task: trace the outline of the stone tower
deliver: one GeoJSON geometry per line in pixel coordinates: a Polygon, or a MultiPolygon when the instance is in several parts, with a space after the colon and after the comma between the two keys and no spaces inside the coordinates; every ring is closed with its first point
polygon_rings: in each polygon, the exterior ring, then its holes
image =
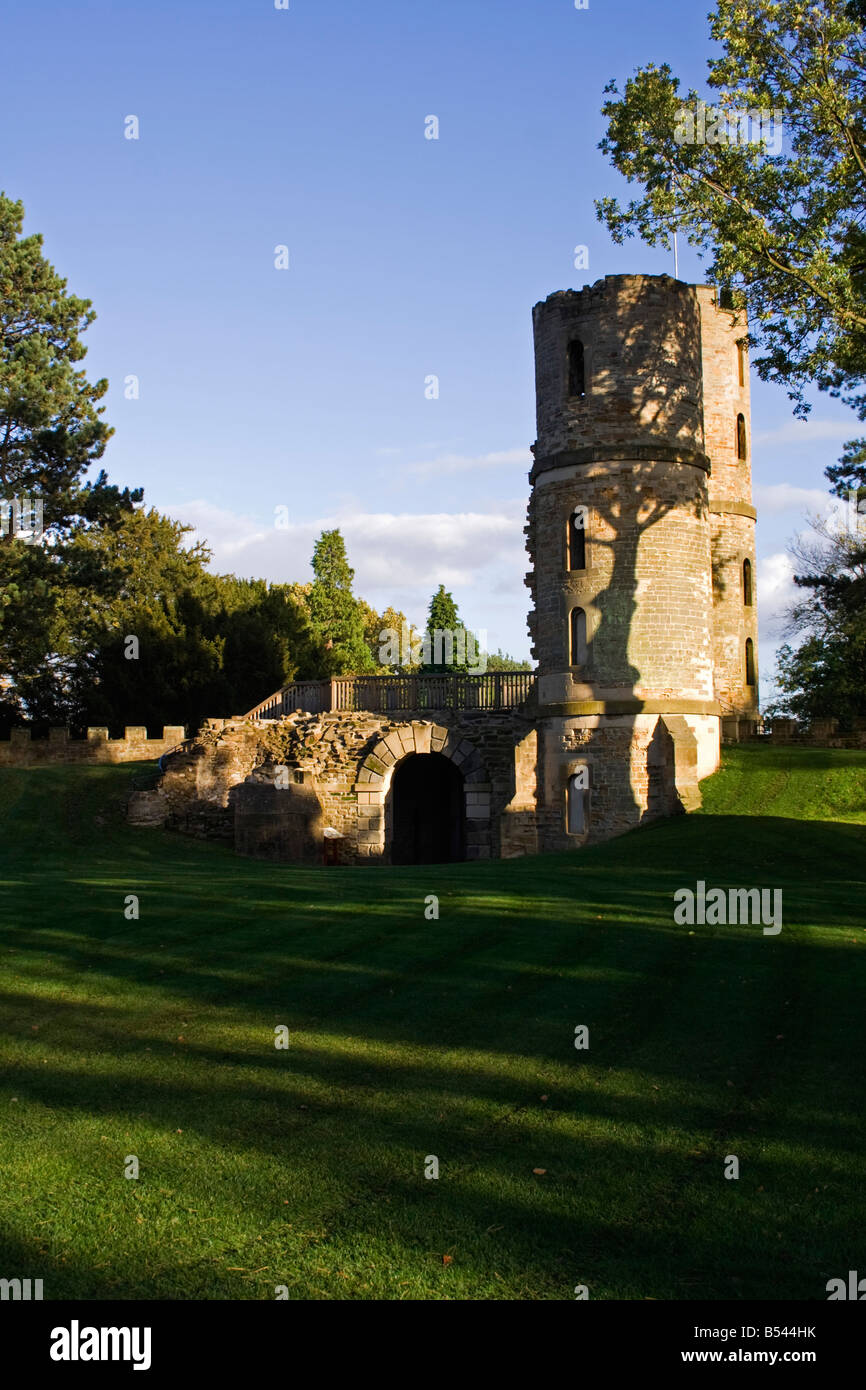
{"type": "Polygon", "coordinates": [[[744,339],[748,329],[744,312],[718,307],[717,291],[707,285],[695,288],[701,308],[705,449],[710,460],[709,491],[714,603],[714,687],[722,717],[755,721],[758,712],[755,532],[756,512],[752,505],[750,400],[748,362],[744,339]],[[747,662],[746,646],[751,641],[751,655],[747,662]]]}
{"type": "Polygon", "coordinates": [[[699,804],[698,780],[718,765],[720,714],[754,717],[757,709],[753,531],[748,454],[750,436],[747,365],[736,341],[746,333],[743,317],[719,307],[714,290],[659,276],[610,276],[582,290],[555,293],[534,308],[537,420],[527,532],[532,571],[526,578],[534,601],[529,623],[538,670],[539,849],[554,850],[610,836],[653,817],[699,804]]]}

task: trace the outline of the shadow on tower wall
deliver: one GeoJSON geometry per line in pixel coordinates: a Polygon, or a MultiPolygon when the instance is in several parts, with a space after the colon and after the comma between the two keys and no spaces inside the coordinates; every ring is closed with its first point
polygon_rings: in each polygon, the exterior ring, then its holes
{"type": "MultiPolygon", "coordinates": [[[[704,471],[693,463],[658,458],[669,450],[704,454],[700,320],[693,302],[673,299],[661,318],[656,297],[644,316],[634,300],[606,315],[605,332],[618,332],[622,345],[618,362],[633,383],[632,408],[615,424],[623,461],[638,457],[633,474],[615,473],[606,488],[596,475],[583,498],[580,477],[573,483],[575,504],[586,500],[593,515],[590,552],[609,551],[612,562],[608,586],[588,601],[596,616],[593,631],[587,635],[586,661],[581,674],[586,683],[616,690],[617,700],[641,702],[640,686],[655,685],[635,663],[635,620],[638,610],[665,603],[663,583],[637,597],[645,536],[676,508],[702,525],[709,523],[704,471]],[[695,484],[683,492],[684,477],[695,484]],[[693,345],[684,357],[683,342],[693,345]]],[[[649,741],[637,727],[637,711],[624,714],[587,733],[573,749],[574,761],[586,761],[590,771],[591,813],[587,839],[594,839],[593,822],[604,824],[604,835],[701,804],[697,784],[697,743],[683,716],[659,715],[649,741]]],[[[586,402],[587,439],[576,437],[576,448],[592,441],[593,397],[604,402],[612,373],[605,369],[594,374],[586,402]]],[[[672,572],[690,592],[692,576],[675,551],[666,556],[672,572]]],[[[712,622],[711,561],[708,538],[706,559],[707,619],[712,622]]],[[[570,590],[566,607],[581,604],[579,591],[570,590]]]]}

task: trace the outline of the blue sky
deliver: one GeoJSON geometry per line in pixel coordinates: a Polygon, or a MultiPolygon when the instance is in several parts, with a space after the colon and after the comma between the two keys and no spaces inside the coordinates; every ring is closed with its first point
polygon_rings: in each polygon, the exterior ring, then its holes
{"type": "MultiPolygon", "coordinates": [[[[379,608],[393,602],[419,621],[439,581],[453,590],[466,621],[515,654],[528,654],[523,526],[534,419],[531,307],[551,292],[620,272],[672,273],[672,257],[634,242],[615,248],[594,216],[593,198],[627,188],[598,150],[603,86],[649,61],[668,61],[686,83],[702,84],[710,44],[704,8],[670,0],[593,0],[580,12],[568,0],[299,0],[278,11],[272,0],[160,0],[25,4],[20,0],[5,13],[1,187],[27,206],[26,230],[43,232],[47,254],[77,293],[90,297],[99,317],[87,336],[89,374],[110,378],[106,416],[117,430],[104,459],[113,482],[144,486],[147,502],[196,526],[222,569],[283,580],[308,578],[313,540],[323,526],[342,526],[362,595],[379,608]],[[590,270],[574,270],[573,247],[589,246],[590,270]],[[425,140],[425,117],[439,119],[439,140],[425,140]],[[289,269],[275,269],[275,246],[289,249],[289,269]],[[425,378],[439,377],[439,399],[425,398],[425,378]],[[130,114],[140,121],[138,141],[123,136],[130,114]],[[124,382],[138,377],[139,399],[126,399],[124,382]],[[278,507],[288,507],[288,528],[273,524],[278,507]]],[[[822,470],[857,429],[853,417],[835,402],[818,398],[809,426],[794,421],[784,391],[753,381],[753,433],[765,681],[775,613],[791,586],[784,544],[826,495],[822,470]]],[[[680,278],[702,281],[702,263],[681,247],[680,278]]]]}

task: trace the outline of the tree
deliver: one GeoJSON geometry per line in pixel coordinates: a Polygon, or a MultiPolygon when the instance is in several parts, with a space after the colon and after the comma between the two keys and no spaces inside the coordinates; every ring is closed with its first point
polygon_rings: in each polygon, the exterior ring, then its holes
{"type": "Polygon", "coordinates": [[[839,529],[831,521],[812,519],[814,539],[801,539],[790,549],[799,567],[794,582],[803,594],[787,615],[787,635],[802,638],[798,646],[786,645],[779,650],[777,679],[780,695],[771,712],[789,714],[807,720],[817,717],[838,717],[845,727],[855,718],[866,716],[866,537],[855,530],[839,529]]]}
{"type": "Polygon", "coordinates": [[[505,653],[500,648],[494,653],[487,653],[485,657],[487,670],[494,672],[503,671],[528,672],[532,670],[531,663],[527,660],[519,660],[505,653]]]}
{"type": "Polygon", "coordinates": [[[477,639],[465,627],[459,618],[458,609],[452,595],[441,584],[431,600],[424,640],[424,648],[421,671],[428,674],[465,673],[468,667],[476,665],[479,655],[477,639]]]}
{"type": "Polygon", "coordinates": [[[375,663],[365,639],[363,612],[352,592],[354,572],[348,563],[344,539],[338,529],[323,532],[315,544],[312,562],[314,580],[310,588],[308,602],[312,628],[318,643],[317,676],[325,676],[371,672],[375,663]]]}
{"type": "Polygon", "coordinates": [[[241,714],[287,682],[311,672],[315,649],[305,605],[292,587],[210,573],[208,548],[188,543],[189,528],[154,511],[134,510],[111,525],[78,530],[62,548],[62,562],[55,564],[31,633],[25,622],[35,599],[27,592],[15,608],[6,650],[10,688],[3,712],[7,722],[25,715],[32,722],[106,725],[117,730],[130,723],[159,731],[164,723],[184,724],[195,730],[206,716],[241,714]]]}
{"type": "MultiPolygon", "coordinates": [[[[669,65],[641,67],[620,94],[614,82],[606,88],[607,133],[600,146],[625,178],[642,186],[642,195],[622,207],[614,197],[597,200],[596,211],[617,243],[637,233],[650,244],[668,247],[676,229],[710,261],[708,276],[734,304],[745,299],[750,319],[749,344],[759,351],[753,363],[761,379],[782,383],[801,418],[810,412],[805,390],[812,384],[842,400],[866,420],[866,126],[863,30],[866,0],[720,0],[711,20],[711,34],[721,51],[707,63],[716,105],[704,108],[694,87],[683,95],[669,65]]],[[[825,470],[832,492],[843,497],[850,492],[866,498],[866,438],[849,440],[838,463],[825,470]]],[[[833,643],[849,640],[838,632],[833,643]]]]}
{"type": "Polygon", "coordinates": [[[692,87],[683,97],[669,65],[639,68],[621,96],[614,82],[606,88],[607,133],[600,146],[623,176],[643,186],[643,193],[623,208],[614,197],[597,200],[596,211],[617,243],[637,233],[650,244],[668,247],[675,228],[710,259],[708,278],[724,290],[745,295],[750,314],[750,342],[761,350],[753,363],[761,378],[783,384],[801,417],[810,409],[803,393],[811,383],[842,398],[866,419],[866,203],[866,128],[864,124],[864,40],[861,15],[842,0],[720,0],[711,20],[711,35],[722,51],[709,61],[708,85],[718,93],[716,107],[706,111],[705,140],[699,140],[699,93],[692,87]],[[741,120],[739,113],[764,112],[762,131],[772,144],[755,140],[755,123],[741,120]]]}
{"type": "Polygon", "coordinates": [[[102,455],[112,431],[102,419],[106,380],[90,383],[79,364],[87,353],[80,337],[95,317],[89,301],[67,293],[66,283],[44,257],[40,235],[22,236],[23,206],[0,193],[0,534],[0,669],[6,718],[20,719],[37,707],[52,719],[63,719],[69,711],[71,646],[65,622],[80,606],[70,595],[75,584],[86,581],[104,589],[105,576],[93,571],[88,577],[69,562],[69,538],[92,527],[116,524],[130,512],[143,493],[109,485],[102,470],[89,482],[83,475],[102,455]],[[23,536],[15,524],[16,502],[33,528],[23,536]]]}
{"type": "MultiPolygon", "coordinates": [[[[57,538],[75,523],[90,524],[114,518],[142,499],[141,489],[132,492],[109,486],[103,471],[89,484],[82,476],[102,455],[112,431],[102,418],[104,408],[98,404],[108,390],[106,379],[91,383],[78,365],[87,353],[80,336],[95,318],[90,301],[68,294],[65,282],[43,256],[41,235],[22,236],[24,206],[0,193],[0,497],[42,499],[44,531],[57,538]]],[[[16,539],[7,525],[3,539],[8,544],[16,539]]]]}
{"type": "Polygon", "coordinates": [[[418,661],[413,661],[413,653],[419,647],[421,638],[404,613],[388,605],[380,615],[363,600],[358,600],[363,617],[365,638],[377,674],[404,674],[416,672],[419,667],[418,661]]]}

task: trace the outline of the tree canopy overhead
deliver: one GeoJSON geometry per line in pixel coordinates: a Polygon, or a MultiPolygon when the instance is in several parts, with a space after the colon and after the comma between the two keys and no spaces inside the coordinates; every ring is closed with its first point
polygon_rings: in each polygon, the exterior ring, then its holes
{"type": "Polygon", "coordinates": [[[643,192],[624,206],[614,197],[598,199],[595,209],[616,243],[637,234],[650,244],[669,248],[675,229],[708,259],[707,279],[725,289],[743,291],[748,302],[755,367],[761,378],[783,384],[801,416],[809,412],[805,392],[810,383],[839,396],[866,418],[866,127],[864,123],[864,33],[856,9],[842,0],[718,0],[710,30],[721,51],[707,63],[712,107],[701,128],[688,129],[687,113],[698,114],[701,95],[693,85],[684,90],[668,64],[639,68],[621,93],[613,82],[606,89],[607,132],[600,147],[619,171],[643,192]],[[739,113],[759,112],[762,123],[744,122],[739,113]]]}

